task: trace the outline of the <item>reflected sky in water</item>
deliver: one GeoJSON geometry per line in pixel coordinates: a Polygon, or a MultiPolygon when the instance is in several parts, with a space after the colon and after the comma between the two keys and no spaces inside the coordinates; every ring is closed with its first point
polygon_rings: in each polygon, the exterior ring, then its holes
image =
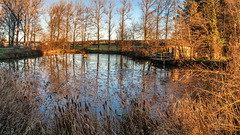
{"type": "Polygon", "coordinates": [[[44,56],[39,58],[32,58],[19,60],[15,61],[1,62],[0,65],[2,67],[8,68],[17,72],[22,79],[22,86],[27,95],[27,97],[41,104],[41,110],[46,111],[51,110],[52,106],[58,104],[60,105],[65,103],[66,94],[70,97],[79,98],[81,102],[90,104],[97,110],[101,110],[103,102],[107,102],[110,107],[117,110],[121,113],[121,102],[125,102],[135,98],[141,97],[150,98],[155,101],[162,99],[160,98],[171,94],[171,86],[169,82],[172,80],[178,79],[178,69],[158,68],[151,66],[149,61],[142,61],[132,60],[131,58],[120,55],[96,54],[89,54],[87,58],[83,58],[81,54],[65,54],[63,55],[44,56]]]}

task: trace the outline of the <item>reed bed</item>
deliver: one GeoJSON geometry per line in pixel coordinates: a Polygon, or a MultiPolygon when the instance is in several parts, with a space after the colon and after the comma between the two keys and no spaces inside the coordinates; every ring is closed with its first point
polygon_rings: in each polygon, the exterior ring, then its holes
{"type": "Polygon", "coordinates": [[[23,81],[14,73],[8,70],[0,69],[0,134],[55,134],[100,135],[106,134],[112,135],[116,134],[121,135],[126,135],[153,134],[157,135],[168,134],[238,134],[240,127],[239,123],[240,121],[240,80],[238,68],[220,69],[211,70],[197,66],[193,69],[187,70],[181,69],[185,76],[174,82],[172,82],[175,87],[175,93],[168,98],[156,101],[148,97],[142,95],[124,99],[121,104],[122,111],[112,108],[107,101],[103,101],[100,109],[96,109],[92,103],[84,102],[76,95],[72,97],[67,95],[64,104],[60,103],[54,107],[52,111],[54,115],[52,119],[50,116],[44,116],[45,118],[49,117],[49,121],[45,121],[35,116],[40,113],[34,109],[38,107],[33,105],[32,101],[30,101],[21,88],[23,81]]]}
{"type": "Polygon", "coordinates": [[[180,98],[170,98],[168,104],[168,109],[167,111],[169,116],[166,120],[170,119],[178,123],[184,129],[186,134],[239,134],[240,124],[239,126],[240,115],[239,111],[240,99],[240,82],[239,71],[235,70],[231,70],[234,68],[229,68],[224,70],[220,69],[209,70],[200,66],[193,67],[196,70],[187,70],[188,74],[188,77],[184,77],[179,81],[174,84],[177,86],[182,88],[175,91],[181,91],[185,94],[180,98]]]}
{"type": "Polygon", "coordinates": [[[12,72],[12,71],[4,69],[1,69],[0,72],[1,76],[0,77],[0,134],[24,134],[39,133],[41,129],[39,128],[41,123],[39,120],[35,119],[34,114],[34,108],[31,103],[31,101],[30,101],[22,90],[20,84],[21,83],[17,74],[12,72]]]}
{"type": "Polygon", "coordinates": [[[57,134],[81,134],[79,135],[88,134],[93,135],[97,134],[101,135],[106,134],[113,135],[111,134],[128,135],[132,134],[136,135],[153,134],[159,135],[166,134],[176,134],[185,133],[181,127],[175,125],[175,122],[166,121],[157,114],[161,114],[156,110],[152,110],[152,101],[148,100],[144,100],[141,98],[133,99],[129,102],[123,102],[124,109],[122,114],[118,114],[116,109],[115,111],[109,107],[107,102],[103,102],[103,110],[98,112],[91,109],[91,104],[87,103],[82,103],[76,98],[67,98],[67,103],[63,106],[59,105],[55,107],[55,123],[56,121],[55,132],[57,134]]]}

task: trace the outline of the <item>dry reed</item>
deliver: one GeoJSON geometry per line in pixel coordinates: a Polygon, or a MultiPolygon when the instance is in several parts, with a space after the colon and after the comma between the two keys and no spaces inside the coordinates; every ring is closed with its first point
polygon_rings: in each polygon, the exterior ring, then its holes
{"type": "Polygon", "coordinates": [[[30,101],[21,89],[20,83],[18,75],[9,70],[3,69],[1,69],[0,72],[1,76],[0,77],[0,134],[28,134],[40,132],[38,128],[35,127],[40,123],[33,116],[33,112],[34,110],[30,102],[30,101]]]}
{"type": "Polygon", "coordinates": [[[67,103],[63,106],[59,106],[59,105],[55,107],[55,122],[56,120],[55,133],[58,134],[81,134],[79,135],[88,134],[93,135],[97,134],[101,135],[102,134],[107,134],[111,135],[113,134],[126,135],[135,134],[133,135],[146,134],[154,134],[158,135],[167,134],[176,134],[183,133],[181,127],[174,125],[175,123],[171,121],[165,121],[160,117],[153,115],[152,107],[150,101],[144,100],[140,98],[136,99],[132,99],[130,103],[124,102],[121,104],[125,107],[123,114],[117,114],[117,111],[110,108],[107,102],[103,102],[103,108],[100,112],[96,112],[89,107],[92,106],[88,103],[82,103],[76,98],[68,98],[67,103]]]}
{"type": "Polygon", "coordinates": [[[181,81],[175,83],[176,86],[181,84],[181,89],[176,89],[176,91],[182,90],[184,94],[181,98],[173,98],[169,99],[168,108],[168,112],[170,117],[165,120],[170,119],[178,123],[184,129],[186,134],[238,134],[240,127],[239,123],[240,117],[239,108],[240,102],[240,93],[239,72],[238,74],[230,68],[225,70],[219,69],[210,70],[205,68],[200,68],[197,65],[197,70],[188,70],[188,80],[184,79],[181,81]]]}
{"type": "Polygon", "coordinates": [[[39,120],[33,118],[34,114],[30,101],[24,96],[24,92],[20,88],[19,83],[21,83],[15,73],[4,70],[0,70],[0,120],[0,134],[50,134],[80,134],[78,135],[88,134],[92,135],[97,134],[117,134],[121,135],[136,134],[235,134],[239,133],[240,107],[239,109],[240,94],[239,71],[231,68],[224,70],[219,69],[211,70],[197,66],[198,69],[192,70],[182,70],[186,76],[174,83],[177,93],[184,93],[180,96],[176,96],[172,95],[167,101],[161,102],[153,102],[153,100],[146,98],[134,98],[127,100],[123,100],[128,102],[122,102],[123,110],[121,114],[117,114],[117,110],[113,109],[108,105],[107,101],[103,103],[100,111],[96,111],[90,103],[81,101],[78,96],[74,97],[66,96],[66,104],[56,105],[54,111],[54,125],[47,125],[52,127],[53,130],[46,130],[39,120]]]}

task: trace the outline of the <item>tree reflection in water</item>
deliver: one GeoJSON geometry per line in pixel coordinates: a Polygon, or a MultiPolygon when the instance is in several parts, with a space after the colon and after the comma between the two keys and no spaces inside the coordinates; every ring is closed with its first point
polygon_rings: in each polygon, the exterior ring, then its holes
{"type": "Polygon", "coordinates": [[[149,61],[144,61],[132,60],[131,58],[120,55],[92,54],[88,54],[88,58],[83,58],[81,54],[66,54],[62,55],[56,55],[27,59],[5,62],[1,62],[1,67],[5,67],[19,73],[23,80],[30,83],[24,83],[31,85],[23,86],[24,90],[28,93],[28,97],[35,101],[36,99],[41,105],[41,111],[49,111],[56,103],[60,104],[64,104],[66,95],[70,97],[75,97],[79,96],[82,102],[91,103],[96,110],[102,110],[102,104],[106,101],[111,108],[118,110],[121,114],[121,102],[130,101],[131,98],[144,97],[160,102],[161,96],[166,96],[166,94],[171,94],[172,87],[170,82],[179,78],[180,75],[178,69],[164,68],[158,68],[151,65],[149,61]]]}

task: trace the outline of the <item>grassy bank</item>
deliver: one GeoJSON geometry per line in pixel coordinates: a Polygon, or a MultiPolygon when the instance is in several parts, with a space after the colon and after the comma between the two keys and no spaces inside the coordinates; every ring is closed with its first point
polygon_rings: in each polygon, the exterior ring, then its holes
{"type": "MultiPolygon", "coordinates": [[[[111,45],[109,50],[108,49],[108,45],[100,45],[99,48],[99,50],[103,51],[120,51],[121,48],[120,48],[115,45],[111,45]]],[[[85,50],[98,50],[98,45],[92,45],[87,47],[86,46],[85,50]]],[[[83,50],[84,48],[81,46],[75,46],[75,49],[79,50],[83,50]]]]}
{"type": "Polygon", "coordinates": [[[150,59],[150,58],[147,51],[141,47],[131,48],[125,49],[122,51],[121,52],[121,48],[116,46],[117,45],[111,45],[110,49],[108,49],[108,45],[100,45],[99,49],[98,51],[98,47],[97,45],[93,45],[91,46],[90,46],[84,49],[80,46],[76,47],[75,49],[79,50],[84,51],[87,53],[92,53],[109,54],[119,54],[127,56],[134,58],[141,59],[150,59]]]}
{"type": "MultiPolygon", "coordinates": [[[[126,50],[121,51],[121,50],[120,46],[119,49],[116,45],[112,45],[108,51],[108,45],[100,45],[99,51],[97,45],[93,45],[91,46],[90,46],[85,49],[82,48],[82,46],[76,46],[75,50],[65,52],[70,53],[78,52],[78,50],[85,51],[83,52],[90,53],[109,54],[120,54],[134,58],[139,59],[145,59],[150,60],[149,51],[141,47],[131,48],[129,48],[126,50]]],[[[220,60],[216,60],[198,59],[192,59],[194,60],[186,59],[181,59],[173,61],[166,61],[165,64],[168,65],[181,67],[185,67],[187,66],[191,67],[195,65],[202,65],[202,67],[210,68],[210,69],[226,67],[229,60],[229,59],[224,58],[220,60]]],[[[163,62],[155,61],[151,61],[156,65],[162,65],[164,64],[163,62]]]]}
{"type": "Polygon", "coordinates": [[[12,48],[0,48],[0,60],[13,59],[29,58],[32,57],[38,57],[43,55],[43,52],[39,50],[33,50],[20,48],[16,49],[12,48]]]}

